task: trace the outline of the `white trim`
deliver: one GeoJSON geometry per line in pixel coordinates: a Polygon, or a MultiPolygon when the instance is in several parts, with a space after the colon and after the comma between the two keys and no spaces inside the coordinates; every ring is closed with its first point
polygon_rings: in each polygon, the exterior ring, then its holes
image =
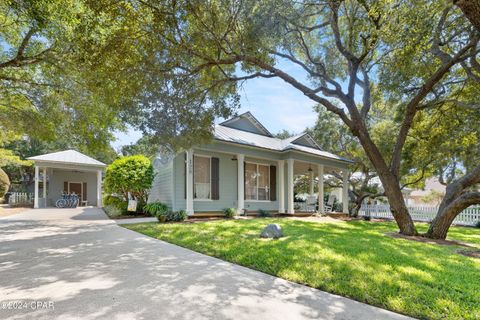
{"type": "Polygon", "coordinates": [[[34,208],[39,208],[39,166],[35,165],[35,169],[34,186],[34,208]]]}
{"type": "Polygon", "coordinates": [[[45,166],[43,169],[43,180],[42,184],[43,190],[43,197],[45,202],[45,206],[46,206],[47,190],[47,169],[45,166]]]}
{"type": "Polygon", "coordinates": [[[325,213],[324,198],[324,166],[320,164],[318,166],[318,197],[319,213],[325,213]]]}
{"type": "Polygon", "coordinates": [[[348,186],[348,181],[349,171],[347,170],[345,170],[341,173],[343,173],[342,180],[343,180],[342,197],[342,212],[348,214],[349,212],[348,208],[349,206],[348,186]]]}
{"type": "MultiPolygon", "coordinates": [[[[272,202],[271,198],[270,181],[270,168],[271,164],[267,164],[249,161],[245,161],[245,164],[252,164],[256,165],[256,187],[257,191],[256,194],[256,199],[249,199],[245,198],[245,201],[257,201],[268,202],[272,202]],[[259,176],[258,174],[259,170],[259,166],[263,166],[268,168],[268,190],[268,199],[264,200],[260,200],[258,199],[259,191],[258,193],[259,186],[258,182],[259,176]]],[[[244,189],[245,187],[245,182],[244,184],[244,189]]],[[[260,189],[264,189],[266,188],[262,188],[260,189]]]]}
{"type": "Polygon", "coordinates": [[[287,160],[287,198],[288,200],[287,213],[292,214],[294,214],[294,164],[295,159],[290,158],[288,159],[287,160]]]}
{"type": "Polygon", "coordinates": [[[193,149],[192,151],[191,149],[186,151],[186,166],[185,164],[186,172],[186,211],[188,215],[192,215],[194,213],[193,202],[193,149]]]}
{"type": "Polygon", "coordinates": [[[254,202],[252,203],[263,202],[263,203],[274,202],[271,200],[250,200],[246,199],[245,202],[254,202]]]}
{"type": "Polygon", "coordinates": [[[215,200],[211,199],[198,199],[194,198],[193,201],[196,202],[212,202],[215,200]]]}
{"type": "Polygon", "coordinates": [[[245,195],[244,191],[244,154],[237,154],[237,214],[242,214],[245,206],[244,205],[244,200],[245,202],[244,195],[245,195]]]}
{"type": "Polygon", "coordinates": [[[279,188],[278,193],[279,209],[279,213],[285,213],[285,193],[284,178],[285,180],[284,173],[284,160],[279,160],[277,165],[278,175],[277,173],[278,179],[280,181],[277,181],[279,188]]]}

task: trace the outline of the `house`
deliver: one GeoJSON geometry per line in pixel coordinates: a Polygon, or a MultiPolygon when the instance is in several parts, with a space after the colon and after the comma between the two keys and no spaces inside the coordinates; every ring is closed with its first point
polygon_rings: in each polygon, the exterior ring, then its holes
{"type": "MultiPolygon", "coordinates": [[[[323,175],[333,171],[343,172],[343,198],[348,199],[348,167],[351,161],[320,149],[309,134],[302,134],[286,139],[277,139],[248,111],[216,126],[213,133],[213,141],[206,145],[200,145],[179,153],[161,152],[153,163],[156,174],[148,202],[160,201],[166,204],[173,210],[186,210],[189,215],[196,213],[217,213],[228,207],[236,208],[237,212],[255,212],[261,209],[281,213],[294,214],[294,180],[296,175],[310,174],[311,187],[316,182],[323,196],[323,175]]],[[[348,213],[348,200],[343,203],[343,212],[348,213]]],[[[319,210],[324,211],[323,204],[319,210]]]]}
{"type": "Polygon", "coordinates": [[[62,192],[75,193],[80,196],[80,203],[83,205],[96,206],[101,207],[102,195],[102,173],[105,169],[105,164],[90,157],[74,150],[67,150],[27,158],[34,162],[35,168],[34,201],[34,208],[41,208],[50,206],[54,206],[57,199],[61,198],[62,192]],[[40,194],[40,186],[42,191],[40,194]]]}
{"type": "Polygon", "coordinates": [[[435,177],[431,177],[426,179],[424,189],[408,189],[405,198],[407,205],[414,206],[423,206],[434,207],[439,206],[442,199],[445,194],[446,190],[446,186],[440,183],[439,179],[435,177]]]}

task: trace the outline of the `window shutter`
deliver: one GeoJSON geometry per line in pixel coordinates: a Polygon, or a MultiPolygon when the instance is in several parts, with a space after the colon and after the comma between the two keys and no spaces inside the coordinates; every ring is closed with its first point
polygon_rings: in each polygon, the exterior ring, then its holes
{"type": "Polygon", "coordinates": [[[65,193],[68,193],[68,183],[66,180],[64,183],[64,187],[63,188],[65,193]]]}
{"type": "Polygon", "coordinates": [[[276,201],[276,166],[270,166],[270,200],[272,201],[276,201]]]}
{"type": "Polygon", "coordinates": [[[211,199],[214,200],[219,200],[219,158],[213,157],[211,159],[211,199]]]}
{"type": "Polygon", "coordinates": [[[83,189],[82,200],[85,201],[87,200],[87,183],[85,182],[83,182],[83,189]]]}

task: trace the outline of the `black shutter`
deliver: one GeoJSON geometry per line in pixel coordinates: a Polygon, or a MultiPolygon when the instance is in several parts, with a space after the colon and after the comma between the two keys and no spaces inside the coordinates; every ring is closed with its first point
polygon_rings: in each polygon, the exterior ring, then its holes
{"type": "Polygon", "coordinates": [[[219,158],[213,157],[211,159],[211,199],[214,200],[219,200],[219,158]]]}
{"type": "Polygon", "coordinates": [[[276,166],[270,166],[270,200],[272,201],[276,201],[276,166]]]}
{"type": "Polygon", "coordinates": [[[87,183],[85,182],[83,182],[83,187],[82,200],[85,201],[87,200],[87,183]]]}

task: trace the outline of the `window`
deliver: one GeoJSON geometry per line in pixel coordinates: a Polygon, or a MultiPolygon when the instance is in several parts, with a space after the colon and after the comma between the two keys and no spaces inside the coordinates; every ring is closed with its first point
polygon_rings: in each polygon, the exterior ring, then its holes
{"type": "Polygon", "coordinates": [[[269,166],[265,165],[250,163],[245,163],[245,194],[246,200],[270,200],[270,195],[269,191],[270,187],[270,173],[269,166]]]}
{"type": "Polygon", "coordinates": [[[194,199],[211,199],[211,159],[208,157],[199,156],[195,155],[194,158],[194,199]]]}

